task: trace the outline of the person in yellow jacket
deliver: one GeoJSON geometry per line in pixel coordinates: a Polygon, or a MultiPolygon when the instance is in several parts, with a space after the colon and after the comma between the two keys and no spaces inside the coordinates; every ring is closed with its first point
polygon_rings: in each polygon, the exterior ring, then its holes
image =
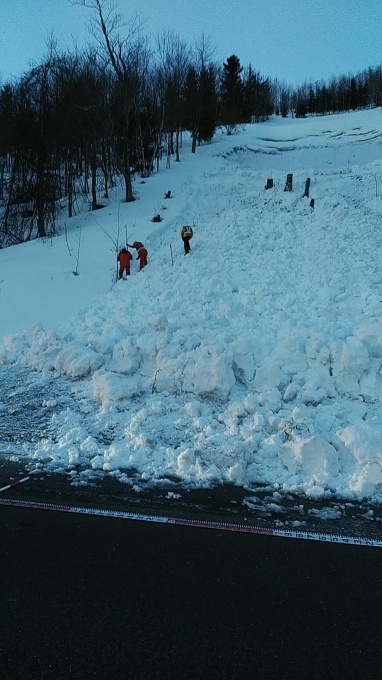
{"type": "Polygon", "coordinates": [[[181,232],[181,237],[183,241],[185,254],[189,253],[190,251],[190,241],[193,236],[193,230],[191,226],[187,225],[182,227],[181,232]]]}

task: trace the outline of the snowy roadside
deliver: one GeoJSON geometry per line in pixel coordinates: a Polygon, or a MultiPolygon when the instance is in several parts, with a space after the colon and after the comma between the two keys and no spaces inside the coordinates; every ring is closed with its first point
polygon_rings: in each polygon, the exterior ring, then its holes
{"type": "MultiPolygon", "coordinates": [[[[282,494],[303,494],[314,501],[336,496],[352,502],[367,498],[376,502],[382,499],[381,435],[382,295],[379,258],[381,201],[375,194],[374,178],[380,176],[382,162],[370,160],[380,152],[380,136],[371,135],[381,113],[366,111],[358,116],[332,116],[325,124],[344,128],[340,144],[334,141],[336,131],[307,135],[311,121],[296,122],[293,149],[289,143],[290,127],[269,124],[267,142],[257,137],[267,126],[251,126],[235,143],[224,140],[200,150],[199,156],[184,163],[184,174],[159,232],[150,231],[149,266],[102,294],[68,323],[50,330],[37,325],[30,331],[7,337],[0,351],[1,364],[19,363],[41,373],[42,378],[55,374],[66,380],[72,403],[59,409],[51,399],[50,433],[22,454],[40,470],[70,473],[74,485],[86,485],[105,473],[139,492],[146,484],[172,480],[194,489],[230,484],[249,489],[265,484],[282,494]],[[177,227],[189,218],[196,226],[191,255],[184,258],[177,227]],[[308,172],[317,206],[313,211],[301,193],[308,172]],[[294,192],[284,192],[285,168],[296,166],[294,192]],[[270,193],[264,190],[265,174],[272,174],[276,186],[270,193]],[[356,122],[364,125],[364,134],[353,132],[356,122]]],[[[152,185],[167,187],[168,178],[158,175],[152,185]]],[[[145,205],[137,200],[136,211],[145,205]]]]}

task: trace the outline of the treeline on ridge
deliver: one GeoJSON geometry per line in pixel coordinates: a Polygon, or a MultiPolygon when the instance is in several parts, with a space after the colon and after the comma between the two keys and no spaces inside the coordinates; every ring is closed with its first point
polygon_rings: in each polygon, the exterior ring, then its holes
{"type": "Polygon", "coordinates": [[[134,201],[133,178],[137,172],[144,179],[158,168],[160,159],[179,161],[183,134],[186,130],[191,136],[193,153],[199,144],[211,141],[217,128],[224,128],[229,135],[238,125],[266,120],[271,114],[304,116],[308,114],[322,114],[382,104],[382,70],[375,69],[353,78],[341,78],[327,86],[323,84],[307,85],[295,90],[262,76],[250,66],[243,68],[238,57],[232,54],[221,66],[213,61],[211,49],[203,37],[192,51],[174,33],[166,32],[159,37],[155,53],[148,48],[147,41],[131,27],[127,37],[115,37],[113,18],[106,20],[101,13],[100,31],[104,46],[103,50],[89,49],[83,53],[58,54],[52,43],[44,62],[32,68],[16,82],[7,83],[0,89],[0,248],[35,238],[55,235],[58,212],[65,208],[69,217],[80,211],[84,195],[92,210],[100,209],[99,196],[109,197],[110,188],[123,181],[125,202],[134,201]]]}

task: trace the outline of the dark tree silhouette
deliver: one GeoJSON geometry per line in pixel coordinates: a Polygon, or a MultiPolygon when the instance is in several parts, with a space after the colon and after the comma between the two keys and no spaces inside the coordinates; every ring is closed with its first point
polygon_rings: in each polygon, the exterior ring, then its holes
{"type": "Polygon", "coordinates": [[[221,98],[220,119],[220,124],[226,128],[227,134],[231,134],[237,125],[244,121],[243,107],[244,101],[244,91],[243,81],[241,75],[243,69],[240,64],[240,59],[235,55],[231,55],[223,65],[223,71],[221,79],[221,87],[220,94],[221,98]]]}
{"type": "Polygon", "coordinates": [[[255,73],[250,65],[246,71],[243,80],[243,96],[242,109],[244,122],[260,122],[266,120],[273,111],[274,107],[269,79],[263,79],[259,73],[255,73]]]}

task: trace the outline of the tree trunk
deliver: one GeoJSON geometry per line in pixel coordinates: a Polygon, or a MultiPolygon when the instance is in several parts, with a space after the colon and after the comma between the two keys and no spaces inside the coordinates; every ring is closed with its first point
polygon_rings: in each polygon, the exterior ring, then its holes
{"type": "Polygon", "coordinates": [[[195,153],[196,151],[197,136],[197,132],[194,130],[192,133],[192,153],[195,153]]]}
{"type": "Polygon", "coordinates": [[[105,141],[103,138],[102,142],[102,146],[101,148],[102,158],[101,169],[103,174],[104,180],[104,198],[108,199],[109,198],[108,191],[108,184],[109,180],[108,171],[108,163],[107,152],[105,146],[105,141]]]}
{"type": "Polygon", "coordinates": [[[5,162],[1,162],[0,171],[0,200],[4,200],[4,178],[5,166],[5,162]]]}
{"type": "Polygon", "coordinates": [[[97,200],[97,164],[96,155],[94,151],[91,157],[91,182],[92,204],[92,211],[97,210],[98,205],[97,200]]]}
{"type": "Polygon", "coordinates": [[[73,171],[71,162],[67,163],[66,172],[67,191],[68,201],[68,216],[70,219],[73,215],[73,171]]]}
{"type": "Polygon", "coordinates": [[[130,153],[126,149],[123,161],[122,173],[124,178],[125,184],[125,202],[133,202],[134,200],[132,184],[132,177],[130,169],[130,153]]]}
{"type": "Polygon", "coordinates": [[[286,183],[284,190],[285,191],[292,191],[293,178],[293,174],[287,174],[287,178],[286,183]]]}
{"type": "Polygon", "coordinates": [[[175,147],[176,159],[175,157],[176,162],[180,162],[179,147],[180,146],[179,143],[180,132],[179,128],[177,128],[176,133],[176,143],[175,147]]]}
{"type": "Polygon", "coordinates": [[[45,223],[45,204],[46,200],[45,183],[44,176],[45,178],[45,156],[40,153],[37,160],[36,187],[36,204],[38,237],[42,238],[46,236],[45,223]]]}
{"type": "Polygon", "coordinates": [[[171,159],[170,144],[169,133],[167,136],[166,159],[166,169],[170,169],[171,165],[171,159]]]}

